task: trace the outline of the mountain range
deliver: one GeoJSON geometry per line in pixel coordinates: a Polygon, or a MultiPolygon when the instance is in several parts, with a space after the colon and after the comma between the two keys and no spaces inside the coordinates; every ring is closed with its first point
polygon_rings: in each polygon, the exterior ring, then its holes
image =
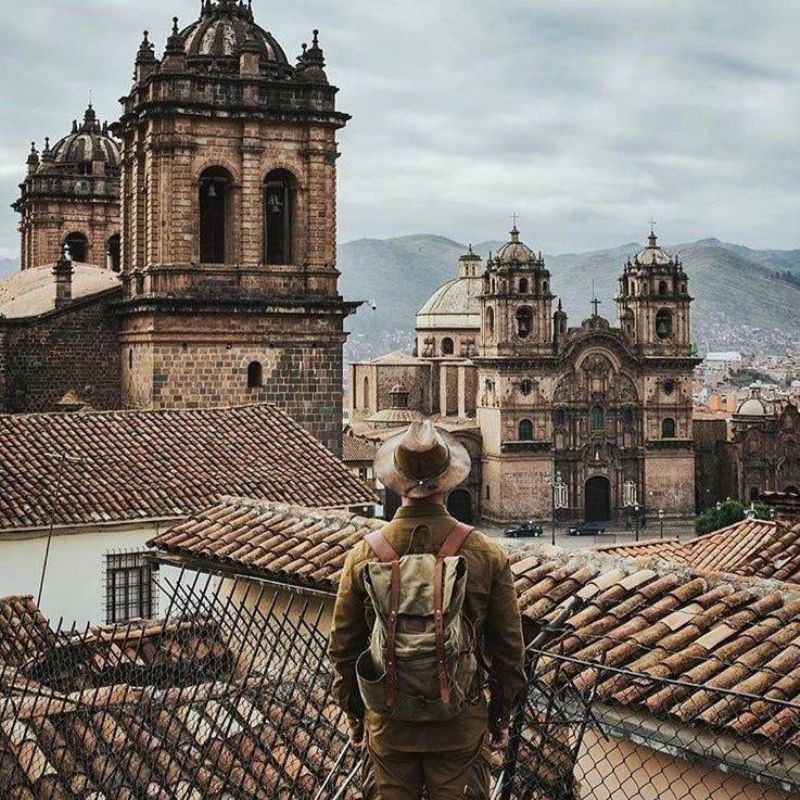
{"type": "MultiPolygon", "coordinates": [[[[737,349],[760,354],[779,354],[800,348],[800,250],[756,250],[711,238],[695,242],[664,246],[682,259],[690,280],[690,292],[695,298],[692,310],[693,337],[700,351],[737,349]]],[[[368,301],[346,325],[351,332],[346,354],[349,361],[369,358],[396,349],[410,350],[413,346],[415,314],[437,287],[458,275],[458,258],[467,250],[467,245],[436,235],[415,235],[384,240],[363,239],[342,244],[339,249],[342,293],[348,298],[368,301]]],[[[616,312],[613,301],[619,274],[626,259],[645,245],[631,242],[612,249],[545,256],[553,292],[560,297],[574,327],[591,314],[593,288],[601,302],[600,313],[615,322],[616,312]]],[[[484,258],[503,243],[485,242],[472,246],[484,258]]]]}
{"type": "MultiPolygon", "coordinates": [[[[690,293],[696,298],[692,311],[693,337],[700,351],[738,349],[759,354],[782,354],[788,349],[800,350],[800,250],[757,250],[711,238],[689,243],[665,246],[667,250],[679,255],[690,278],[690,293]]],[[[347,361],[369,358],[397,349],[412,350],[415,314],[437,287],[458,276],[458,259],[467,249],[467,245],[441,236],[423,234],[387,239],[363,239],[339,245],[340,289],[346,298],[366,301],[356,316],[346,322],[351,335],[346,348],[347,361]]],[[[545,256],[553,292],[562,299],[573,327],[590,315],[593,288],[602,303],[599,313],[615,321],[613,298],[623,262],[644,245],[632,242],[611,249],[545,256]]],[[[494,241],[474,244],[474,251],[485,257],[503,244],[494,241]]],[[[0,277],[19,268],[17,260],[0,258],[0,277]]]]}

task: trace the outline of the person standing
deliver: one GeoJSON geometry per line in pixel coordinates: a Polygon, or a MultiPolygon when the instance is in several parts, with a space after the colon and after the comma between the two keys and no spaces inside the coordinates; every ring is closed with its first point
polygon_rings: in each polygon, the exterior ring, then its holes
{"type": "Polygon", "coordinates": [[[365,800],[417,800],[425,787],[431,800],[487,800],[489,795],[488,749],[501,750],[508,745],[510,712],[525,683],[524,649],[519,608],[508,558],[502,549],[484,535],[450,517],[445,505],[446,494],[464,482],[471,469],[469,453],[453,436],[425,420],[386,441],[375,457],[375,472],[384,485],[401,495],[402,504],[393,521],[355,546],[345,561],[335,605],[329,647],[334,677],[333,696],[347,714],[352,745],[367,752],[362,787],[365,800]]]}

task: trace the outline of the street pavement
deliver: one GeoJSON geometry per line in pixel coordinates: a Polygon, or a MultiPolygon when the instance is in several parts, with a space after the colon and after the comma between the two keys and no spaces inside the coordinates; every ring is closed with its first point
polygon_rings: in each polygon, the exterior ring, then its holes
{"type": "MultiPolygon", "coordinates": [[[[556,526],[556,546],[571,551],[592,548],[596,546],[627,543],[634,543],[636,539],[635,529],[627,530],[624,524],[606,523],[606,534],[595,536],[570,536],[567,531],[569,526],[562,524],[556,526]]],[[[677,538],[683,541],[696,537],[693,520],[664,522],[663,538],[677,538]]],[[[503,539],[506,526],[500,526],[487,520],[481,520],[474,524],[476,528],[489,536],[503,539]]],[[[658,521],[639,529],[639,541],[651,540],[660,538],[661,530],[658,521]]],[[[551,544],[553,526],[543,523],[544,532],[542,537],[513,539],[509,541],[551,544]]]]}

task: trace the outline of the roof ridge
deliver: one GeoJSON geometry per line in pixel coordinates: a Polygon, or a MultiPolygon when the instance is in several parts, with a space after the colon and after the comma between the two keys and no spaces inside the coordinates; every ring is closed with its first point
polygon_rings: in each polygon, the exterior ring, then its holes
{"type": "Polygon", "coordinates": [[[266,401],[224,406],[225,405],[193,408],[165,408],[143,409],[132,408],[122,409],[92,409],[73,412],[57,411],[50,411],[13,414],[0,414],[0,418],[11,418],[17,420],[21,420],[33,418],[45,418],[62,417],[66,418],[108,416],[132,416],[167,415],[186,416],[211,412],[245,410],[255,408],[270,408],[288,416],[287,412],[275,403],[266,401]]]}

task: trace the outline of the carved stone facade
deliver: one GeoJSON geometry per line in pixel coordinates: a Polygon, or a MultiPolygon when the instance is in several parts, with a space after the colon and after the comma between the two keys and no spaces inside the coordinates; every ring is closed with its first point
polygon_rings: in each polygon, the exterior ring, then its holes
{"type": "Polygon", "coordinates": [[[106,124],[100,125],[94,110],[90,104],[81,123],[73,122],[72,132],[51,147],[48,138],[40,155],[34,143],[27,161],[28,173],[20,187],[21,195],[12,207],[21,215],[19,227],[21,238],[21,268],[25,270],[55,262],[66,245],[74,261],[119,270],[120,236],[120,159],[118,143],[110,135],[106,124]]]}
{"type": "Polygon", "coordinates": [[[349,118],[335,109],[336,88],[328,83],[317,35],[293,67],[274,38],[256,24],[250,9],[232,0],[204,4],[201,18],[181,32],[176,24],[160,62],[146,36],[137,56],[135,81],[116,130],[122,141],[122,267],[127,300],[120,305],[123,404],[143,408],[207,406],[266,400],[276,401],[332,449],[340,449],[343,321],[356,308],[339,296],[336,263],[336,134],[349,118]]]}
{"type": "Polygon", "coordinates": [[[553,314],[550,275],[541,257],[521,242],[515,228],[509,244],[489,263],[484,277],[482,347],[477,363],[479,388],[477,418],[483,434],[483,515],[493,519],[547,518],[552,512],[552,478],[559,476],[567,488],[568,504],[563,518],[622,519],[638,506],[640,514],[652,514],[661,509],[669,516],[691,516],[695,505],[695,470],[692,443],[692,373],[697,361],[690,352],[688,282],[680,264],[658,247],[653,234],[647,247],[626,264],[625,275],[635,271],[635,295],[619,294],[620,328],[615,328],[596,314],[571,330],[561,305],[553,314]],[[677,290],[663,293],[662,272],[681,276],[677,290]]]}
{"type": "Polygon", "coordinates": [[[734,454],[734,481],[740,500],[745,503],[757,502],[765,492],[797,492],[800,488],[800,413],[795,405],[788,403],[778,416],[760,398],[758,387],[753,387],[753,396],[741,405],[732,420],[732,443],[734,454]]]}
{"type": "Polygon", "coordinates": [[[369,420],[390,406],[390,386],[400,380],[409,390],[410,406],[439,424],[467,426],[474,415],[480,435],[480,485],[470,489],[473,511],[494,520],[547,519],[551,514],[551,477],[558,473],[566,485],[568,505],[561,518],[620,519],[632,514],[653,515],[660,509],[669,517],[692,516],[695,508],[695,464],[692,437],[692,374],[697,362],[690,344],[688,280],[680,263],[662,250],[651,233],[649,245],[625,264],[617,302],[621,326],[616,328],[596,314],[572,329],[560,302],[554,312],[551,276],[541,255],[523,244],[515,227],[508,242],[482,271],[480,294],[459,308],[448,302],[464,279],[465,265],[475,269],[472,252],[460,260],[460,278],[438,290],[417,317],[417,357],[395,354],[353,366],[353,419],[357,432],[369,434],[369,420]],[[442,335],[480,342],[477,356],[441,356],[442,335]],[[451,325],[460,311],[470,326],[451,325]]]}

